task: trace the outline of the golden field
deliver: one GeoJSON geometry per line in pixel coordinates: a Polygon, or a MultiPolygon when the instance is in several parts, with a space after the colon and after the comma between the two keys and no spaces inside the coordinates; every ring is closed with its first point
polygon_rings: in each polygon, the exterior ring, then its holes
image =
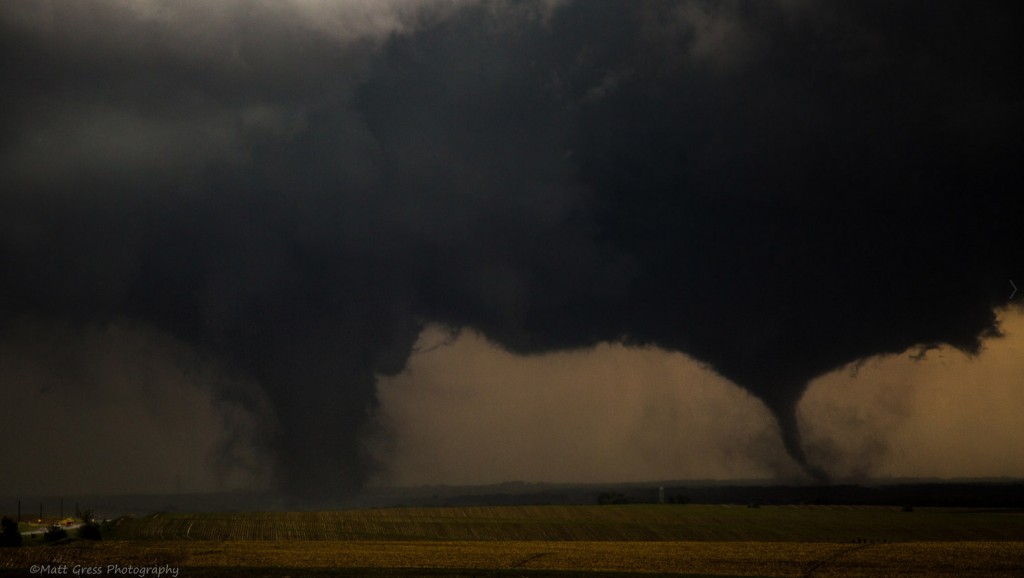
{"type": "Polygon", "coordinates": [[[848,506],[766,506],[758,508],[730,505],[672,505],[638,504],[607,506],[588,505],[439,507],[427,508],[391,508],[328,511],[170,514],[161,513],[139,518],[120,519],[107,535],[111,538],[138,540],[144,539],[241,540],[385,540],[624,541],[812,542],[911,541],[1024,541],[1024,512],[946,508],[918,508],[911,514],[894,507],[848,506]]]}
{"type": "Polygon", "coordinates": [[[593,578],[675,576],[1020,576],[1024,563],[1024,514],[1013,511],[946,509],[919,509],[910,514],[891,507],[783,506],[772,507],[629,505],[625,506],[531,506],[439,508],[401,508],[313,512],[165,514],[121,519],[107,526],[103,542],[74,541],[50,546],[35,538],[20,548],[0,549],[0,576],[29,576],[33,565],[66,566],[70,576],[75,568],[103,568],[111,564],[178,568],[180,576],[404,576],[463,577],[528,576],[534,578],[583,575],[593,578]]]}
{"type": "Polygon", "coordinates": [[[110,564],[145,566],[169,566],[180,569],[180,576],[222,575],[222,571],[251,569],[253,575],[284,575],[272,569],[286,569],[301,577],[303,569],[327,575],[354,575],[374,569],[376,575],[458,575],[468,571],[480,575],[548,576],[552,572],[633,574],[637,573],[727,576],[836,576],[1019,576],[1024,564],[1024,542],[928,542],[859,544],[735,542],[659,542],[419,541],[413,542],[343,541],[227,541],[124,541],[78,542],[60,546],[27,547],[0,552],[0,573],[17,575],[34,564],[100,567],[110,564]]]}

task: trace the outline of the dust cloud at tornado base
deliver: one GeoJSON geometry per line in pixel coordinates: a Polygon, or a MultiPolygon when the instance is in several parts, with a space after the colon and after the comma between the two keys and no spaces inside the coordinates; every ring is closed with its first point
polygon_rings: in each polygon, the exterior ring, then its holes
{"type": "MultiPolygon", "coordinates": [[[[682,354],[604,344],[591,350],[524,357],[509,354],[468,330],[446,345],[447,332],[430,326],[423,333],[406,372],[381,380],[375,434],[366,440],[380,458],[380,470],[370,483],[407,485],[497,483],[514,480],[533,482],[595,482],[688,479],[800,479],[800,468],[785,454],[772,416],[756,398],[682,354]]],[[[246,389],[199,363],[183,346],[144,328],[121,323],[100,331],[74,334],[66,329],[25,324],[17,331],[19,346],[4,345],[2,398],[5,407],[23,408],[17,420],[0,422],[4,460],[14,470],[34,474],[8,491],[55,493],[67,490],[60,472],[75,471],[78,492],[266,490],[274,457],[265,438],[269,407],[242,403],[230,404],[208,387],[246,389]],[[75,376],[55,368],[76,366],[75,376]]],[[[889,477],[1024,477],[1024,441],[1015,423],[1024,406],[1019,376],[1024,374],[1024,314],[1005,312],[1000,315],[1006,334],[972,359],[950,348],[935,349],[915,361],[916,351],[870,359],[814,380],[799,406],[809,459],[821,461],[835,480],[861,481],[889,477]]]]}
{"type": "Polygon", "coordinates": [[[122,320],[103,327],[79,328],[33,320],[24,320],[9,327],[0,345],[0,403],[9,418],[0,421],[0,458],[6,471],[0,491],[1,497],[21,496],[203,492],[236,490],[265,491],[272,481],[274,458],[270,441],[275,433],[275,417],[264,394],[253,384],[238,380],[196,354],[187,345],[151,328],[122,320]]]}
{"type": "MultiPolygon", "coordinates": [[[[444,346],[447,334],[435,326],[419,337],[424,352],[411,358],[408,371],[380,383],[381,406],[378,417],[387,436],[374,441],[384,444],[385,466],[374,483],[407,485],[498,483],[513,480],[533,482],[590,482],[712,479],[801,480],[801,469],[785,454],[774,419],[760,401],[687,356],[653,348],[635,349],[606,343],[587,351],[520,357],[511,355],[469,331],[444,346]]],[[[974,358],[947,346],[929,351],[919,360],[917,350],[873,358],[830,373],[813,381],[798,408],[808,456],[834,480],[854,483],[889,478],[1024,477],[1024,433],[1015,425],[1024,407],[1024,313],[1005,310],[999,315],[1006,337],[991,342],[974,358]]]]}

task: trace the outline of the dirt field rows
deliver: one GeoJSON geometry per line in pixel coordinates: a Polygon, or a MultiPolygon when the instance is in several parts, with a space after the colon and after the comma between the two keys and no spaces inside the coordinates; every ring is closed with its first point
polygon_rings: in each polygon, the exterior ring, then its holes
{"type": "Polygon", "coordinates": [[[235,576],[403,576],[463,577],[524,576],[539,578],[577,576],[612,578],[667,576],[1019,576],[1024,564],[1024,515],[1018,512],[951,510],[919,510],[909,514],[892,508],[671,506],[614,506],[441,508],[230,514],[161,514],[118,521],[101,542],[76,541],[59,545],[42,545],[39,540],[20,548],[0,549],[0,576],[29,576],[34,566],[72,575],[75,568],[105,568],[109,565],[175,568],[180,577],[235,576]]]}
{"type": "Polygon", "coordinates": [[[110,537],[129,539],[273,540],[456,540],[699,541],[800,541],[807,542],[1024,540],[1024,513],[921,508],[912,513],[886,507],[859,507],[769,506],[758,508],[722,505],[631,505],[623,506],[540,506],[421,508],[401,508],[315,512],[216,514],[162,514],[120,521],[110,537]]]}
{"type": "Polygon", "coordinates": [[[304,575],[303,569],[326,575],[351,575],[372,570],[374,575],[458,575],[468,571],[477,575],[547,576],[554,572],[581,574],[621,573],[688,574],[720,576],[833,576],[1017,576],[1024,565],[1024,542],[927,542],[858,544],[734,542],[465,542],[461,541],[435,542],[316,541],[312,542],[108,541],[104,542],[77,542],[65,546],[14,549],[0,553],[0,575],[17,575],[33,565],[58,565],[100,567],[110,564],[172,567],[180,570],[180,576],[208,576],[248,570],[248,575],[304,575]]]}

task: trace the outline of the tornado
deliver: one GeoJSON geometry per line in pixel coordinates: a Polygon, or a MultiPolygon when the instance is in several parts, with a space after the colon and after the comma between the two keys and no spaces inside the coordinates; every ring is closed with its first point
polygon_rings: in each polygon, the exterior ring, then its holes
{"type": "Polygon", "coordinates": [[[231,0],[208,6],[191,3],[11,0],[0,7],[0,64],[5,79],[0,156],[0,331],[34,318],[62,327],[91,327],[126,319],[166,335],[266,393],[272,413],[261,429],[277,471],[276,488],[302,503],[325,504],[355,492],[376,469],[366,445],[376,405],[376,379],[402,371],[419,332],[428,322],[475,329],[511,351],[528,354],[618,342],[684,352],[760,398],[776,417],[785,448],[815,481],[827,480],[829,464],[808,462],[795,413],[806,386],[817,377],[865,358],[947,343],[972,354],[1000,335],[994,311],[1011,303],[1007,279],[1021,279],[1020,164],[1024,118],[1018,84],[1024,6],[994,1],[823,2],[660,0],[467,0],[463,2],[285,2],[272,6],[231,0]]]}

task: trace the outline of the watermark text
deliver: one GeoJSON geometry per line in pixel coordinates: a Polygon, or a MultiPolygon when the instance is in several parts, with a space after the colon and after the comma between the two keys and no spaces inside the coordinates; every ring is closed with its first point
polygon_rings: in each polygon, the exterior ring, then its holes
{"type": "Polygon", "coordinates": [[[105,576],[128,576],[144,578],[153,577],[160,578],[165,577],[178,578],[180,568],[167,565],[157,566],[144,566],[115,564],[95,566],[60,564],[43,564],[30,566],[30,572],[34,575],[105,576]]]}

